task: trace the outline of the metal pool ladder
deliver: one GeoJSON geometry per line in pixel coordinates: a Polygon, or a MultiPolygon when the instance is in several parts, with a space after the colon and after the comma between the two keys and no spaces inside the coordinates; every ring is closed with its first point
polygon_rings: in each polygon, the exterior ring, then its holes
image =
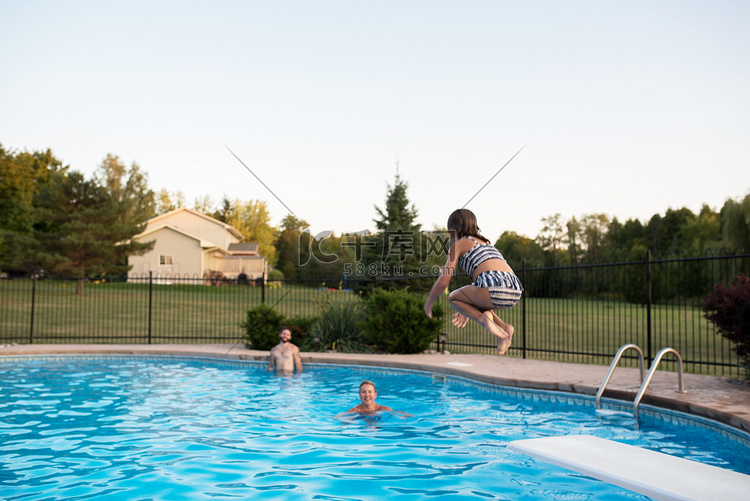
{"type": "Polygon", "coordinates": [[[625,351],[632,349],[636,351],[638,355],[641,384],[640,388],[635,398],[633,411],[636,424],[638,424],[640,402],[661,360],[666,354],[671,353],[675,355],[678,365],[678,393],[685,393],[683,366],[681,357],[675,349],[668,347],[663,349],[658,352],[651,366],[647,375],[644,380],[644,358],[642,350],[636,344],[626,344],[621,347],[616,354],[604,379],[596,395],[596,408],[598,411],[601,407],[601,398],[605,390],[620,359],[625,351]]]}

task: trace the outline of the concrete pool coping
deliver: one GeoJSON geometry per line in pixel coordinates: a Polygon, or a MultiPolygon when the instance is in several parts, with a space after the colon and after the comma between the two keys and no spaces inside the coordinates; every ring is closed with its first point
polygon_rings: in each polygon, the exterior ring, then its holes
{"type": "MultiPolygon", "coordinates": [[[[608,370],[608,366],[602,366],[473,354],[424,354],[406,355],[319,353],[303,352],[302,356],[303,368],[305,363],[337,364],[409,369],[463,377],[487,383],[511,387],[561,391],[595,396],[608,370]]],[[[750,386],[733,383],[724,377],[692,374],[685,374],[686,394],[677,393],[678,379],[676,372],[657,371],[654,376],[643,398],[642,403],[684,412],[708,418],[750,433],[750,386]]],[[[268,352],[251,350],[229,344],[189,344],[132,345],[46,344],[0,345],[0,356],[18,356],[80,354],[96,355],[109,354],[192,356],[259,361],[268,361],[268,352]]],[[[603,397],[633,402],[640,385],[639,371],[635,368],[617,367],[603,397]]]]}

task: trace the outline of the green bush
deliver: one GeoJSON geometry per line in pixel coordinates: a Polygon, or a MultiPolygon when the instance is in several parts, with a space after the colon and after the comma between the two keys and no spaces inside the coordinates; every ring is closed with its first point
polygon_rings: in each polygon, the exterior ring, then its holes
{"type": "Polygon", "coordinates": [[[311,326],[310,333],[303,346],[304,351],[322,351],[331,350],[350,353],[364,350],[365,346],[362,342],[362,331],[360,325],[364,318],[365,313],[360,303],[356,302],[349,302],[345,303],[333,303],[320,313],[320,318],[311,326]]]}
{"type": "Polygon", "coordinates": [[[246,347],[256,350],[269,350],[279,342],[279,333],[284,320],[284,316],[272,308],[264,304],[262,304],[247,311],[246,318],[244,322],[240,324],[245,331],[246,347]]]}
{"type": "Polygon", "coordinates": [[[423,307],[425,300],[421,297],[403,290],[394,290],[388,291],[376,288],[370,295],[365,304],[369,316],[362,324],[364,335],[364,339],[368,344],[375,345],[378,349],[387,353],[401,353],[406,354],[421,353],[429,347],[430,343],[438,338],[442,324],[440,320],[443,314],[442,307],[435,305],[432,320],[426,316],[423,307]]]}
{"type": "Polygon", "coordinates": [[[720,282],[715,285],[713,290],[707,294],[703,306],[705,317],[715,325],[722,336],[734,343],[734,351],[741,360],[741,364],[746,371],[745,376],[750,378],[750,278],[746,275],[737,275],[738,283],[733,286],[728,286],[720,282]]]}
{"type": "Polygon", "coordinates": [[[292,343],[302,346],[310,335],[312,327],[318,318],[314,316],[310,317],[301,315],[285,319],[281,325],[288,327],[292,334],[292,343]]]}
{"type": "Polygon", "coordinates": [[[275,268],[271,268],[268,270],[267,277],[267,281],[276,281],[283,280],[285,277],[284,273],[280,270],[275,268]]]}
{"type": "Polygon", "coordinates": [[[314,317],[296,316],[287,319],[280,313],[265,304],[262,304],[247,311],[246,320],[240,325],[245,331],[246,347],[258,350],[269,350],[279,343],[279,334],[282,327],[288,327],[292,334],[292,342],[300,346],[308,336],[313,324],[318,319],[314,317]]]}

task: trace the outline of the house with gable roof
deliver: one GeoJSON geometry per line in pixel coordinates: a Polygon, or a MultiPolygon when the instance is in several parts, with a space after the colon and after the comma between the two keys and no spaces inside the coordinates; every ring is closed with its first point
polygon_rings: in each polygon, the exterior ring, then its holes
{"type": "Polygon", "coordinates": [[[147,227],[132,239],[141,242],[155,241],[153,249],[145,254],[138,256],[130,256],[128,261],[131,266],[130,276],[146,276],[151,272],[152,276],[162,281],[168,280],[173,277],[205,278],[219,271],[225,278],[236,279],[243,273],[249,281],[267,277],[267,259],[259,254],[257,243],[243,243],[241,234],[231,225],[187,208],[180,208],[147,220],[147,227]]]}

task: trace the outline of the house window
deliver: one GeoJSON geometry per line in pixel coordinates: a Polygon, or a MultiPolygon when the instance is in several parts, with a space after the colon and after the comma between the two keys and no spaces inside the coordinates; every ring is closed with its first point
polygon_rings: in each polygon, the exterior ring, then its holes
{"type": "Polygon", "coordinates": [[[172,255],[160,255],[159,258],[159,265],[162,266],[170,265],[171,266],[173,264],[172,255]]]}

